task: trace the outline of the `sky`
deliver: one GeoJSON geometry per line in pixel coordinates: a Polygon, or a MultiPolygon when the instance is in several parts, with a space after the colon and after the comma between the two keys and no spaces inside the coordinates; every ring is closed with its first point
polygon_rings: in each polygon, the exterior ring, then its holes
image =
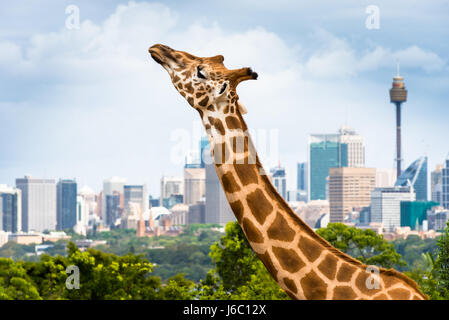
{"type": "Polygon", "coordinates": [[[130,184],[147,183],[151,195],[158,197],[161,175],[182,176],[184,159],[190,150],[196,150],[201,129],[198,115],[174,89],[166,72],[150,58],[147,48],[158,42],[200,56],[224,55],[227,68],[252,67],[259,75],[259,79],[241,84],[237,91],[248,112],[245,119],[263,150],[263,141],[273,141],[267,153],[262,152],[262,163],[267,167],[280,163],[287,168],[288,189],[293,190],[296,184],[296,163],[307,160],[307,136],[312,133],[334,133],[343,125],[350,126],[365,138],[367,167],[394,168],[395,146],[395,112],[388,95],[398,58],[408,93],[408,100],[403,107],[402,131],[404,167],[420,156],[428,155],[430,171],[449,154],[449,1],[318,1],[310,2],[274,1],[124,1],[44,0],[39,2],[20,0],[0,3],[0,184],[14,185],[16,178],[26,175],[49,178],[75,178],[80,185],[88,185],[97,192],[101,190],[103,179],[115,176],[125,177],[130,184]],[[366,7],[374,5],[378,10],[378,28],[366,28],[371,14],[366,7]],[[79,14],[79,27],[73,14],[77,9],[79,14]]]}

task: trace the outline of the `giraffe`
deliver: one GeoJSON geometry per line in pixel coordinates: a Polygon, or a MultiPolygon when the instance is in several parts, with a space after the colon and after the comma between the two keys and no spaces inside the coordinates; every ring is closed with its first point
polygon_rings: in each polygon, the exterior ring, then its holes
{"type": "Polygon", "coordinates": [[[335,248],[317,234],[295,214],[285,201],[277,192],[264,172],[242,116],[246,111],[237,94],[236,88],[239,83],[246,80],[257,79],[258,75],[249,68],[229,70],[223,65],[224,57],[220,55],[209,57],[197,57],[186,52],[173,50],[168,46],[157,44],[149,48],[150,56],[167,71],[176,89],[200,115],[209,140],[216,171],[231,208],[251,246],[268,271],[286,293],[293,299],[323,299],[346,300],[350,299],[403,300],[422,300],[428,297],[419,290],[415,282],[396,270],[379,268],[365,265],[335,248]]]}

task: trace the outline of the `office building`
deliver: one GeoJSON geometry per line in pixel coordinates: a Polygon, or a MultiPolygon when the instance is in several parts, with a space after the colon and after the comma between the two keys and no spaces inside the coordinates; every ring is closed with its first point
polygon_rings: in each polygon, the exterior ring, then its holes
{"type": "Polygon", "coordinates": [[[235,221],[235,217],[226,198],[226,196],[223,190],[221,183],[218,178],[214,164],[205,164],[206,183],[205,196],[206,194],[205,211],[205,222],[224,225],[231,221],[235,221]]]}
{"type": "Polygon", "coordinates": [[[416,193],[416,200],[421,201],[427,201],[427,186],[428,177],[427,162],[427,157],[421,157],[416,160],[400,175],[395,184],[395,186],[403,186],[403,187],[411,185],[414,189],[416,193]]]}
{"type": "Polygon", "coordinates": [[[429,201],[403,201],[400,203],[401,223],[401,227],[409,226],[411,230],[419,230],[423,225],[423,221],[427,220],[427,211],[433,207],[438,206],[438,203],[429,201]]]}
{"type": "Polygon", "coordinates": [[[437,206],[439,207],[432,207],[431,209],[427,210],[427,214],[428,226],[429,230],[443,231],[447,226],[447,224],[449,220],[449,209],[445,209],[441,206],[437,206]]]}
{"type": "Polygon", "coordinates": [[[189,205],[189,210],[187,218],[187,224],[202,224],[206,223],[206,217],[205,202],[206,201],[202,200],[194,204],[189,205]]]}
{"type": "Polygon", "coordinates": [[[439,164],[441,165],[437,165],[435,170],[431,172],[431,200],[437,202],[442,203],[442,173],[443,165],[439,164]]]}
{"type": "Polygon", "coordinates": [[[352,212],[353,208],[369,206],[371,199],[371,191],[375,188],[376,174],[376,170],[372,168],[352,168],[347,167],[343,168],[329,168],[329,194],[330,216],[330,222],[344,222],[346,216],[352,212]]]}
{"type": "Polygon", "coordinates": [[[350,167],[362,168],[365,167],[365,153],[364,138],[360,135],[356,133],[354,129],[346,126],[342,126],[339,131],[339,135],[340,143],[347,145],[347,166],[350,167]]]}
{"type": "Polygon", "coordinates": [[[280,166],[271,169],[270,171],[270,175],[271,181],[278,192],[286,201],[287,199],[287,190],[286,175],[285,168],[284,168],[279,165],[280,166]]]}
{"type": "Polygon", "coordinates": [[[57,222],[56,229],[59,230],[71,229],[75,226],[77,218],[77,184],[75,180],[61,179],[57,184],[57,222]]]}
{"type": "Polygon", "coordinates": [[[166,207],[164,203],[165,199],[169,199],[172,196],[176,196],[183,195],[184,187],[183,182],[183,178],[178,177],[174,177],[164,176],[161,179],[160,204],[158,205],[166,207]]]}
{"type": "Polygon", "coordinates": [[[375,188],[371,193],[371,222],[382,223],[383,227],[391,232],[396,227],[400,227],[401,223],[401,211],[400,205],[401,201],[416,201],[416,195],[412,188],[408,187],[396,187],[392,188],[375,188]]]}
{"type": "Polygon", "coordinates": [[[303,191],[307,190],[307,163],[305,162],[300,162],[302,163],[297,163],[297,190],[301,190],[303,191]]]}
{"type": "Polygon", "coordinates": [[[329,175],[329,168],[347,167],[348,163],[348,153],[347,144],[340,143],[340,134],[313,134],[309,136],[308,143],[308,165],[308,196],[309,200],[326,200],[326,179],[329,175]]]}
{"type": "Polygon", "coordinates": [[[122,178],[117,177],[113,177],[109,179],[105,179],[103,183],[102,206],[102,219],[105,226],[109,226],[114,223],[116,219],[120,218],[120,215],[123,210],[124,206],[124,187],[126,180],[122,178]]]}
{"type": "Polygon", "coordinates": [[[16,187],[21,190],[22,196],[22,231],[26,232],[33,231],[42,232],[48,230],[55,230],[57,221],[56,200],[56,184],[54,179],[45,179],[33,178],[29,176],[24,176],[26,177],[16,179],[16,187]]]}
{"type": "Polygon", "coordinates": [[[139,206],[138,210],[141,210],[143,214],[148,211],[149,205],[149,199],[146,185],[144,184],[142,185],[124,185],[124,209],[127,210],[130,208],[131,203],[137,204],[139,206]]]}
{"type": "Polygon", "coordinates": [[[0,185],[0,232],[2,231],[16,233],[20,231],[22,227],[21,224],[22,212],[21,207],[22,203],[21,194],[21,190],[13,187],[9,187],[6,185],[0,185]]]}
{"type": "Polygon", "coordinates": [[[195,204],[199,201],[205,197],[205,186],[206,182],[205,173],[205,169],[200,167],[184,167],[184,204],[195,204]]]}
{"type": "Polygon", "coordinates": [[[389,188],[394,187],[395,183],[397,179],[396,174],[396,170],[393,168],[377,168],[376,171],[376,188],[389,188]]]}
{"type": "Polygon", "coordinates": [[[441,200],[441,204],[445,209],[449,209],[449,157],[448,157],[445,162],[445,166],[442,170],[442,185],[441,200]]]}

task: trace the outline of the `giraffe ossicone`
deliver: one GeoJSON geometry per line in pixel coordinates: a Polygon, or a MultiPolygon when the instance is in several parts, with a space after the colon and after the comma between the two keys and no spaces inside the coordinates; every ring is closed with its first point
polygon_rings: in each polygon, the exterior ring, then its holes
{"type": "Polygon", "coordinates": [[[167,71],[176,89],[200,115],[208,136],[217,173],[228,201],[251,246],[272,276],[292,299],[386,299],[417,300],[427,299],[413,280],[393,269],[386,269],[365,265],[335,248],[317,234],[297,216],[275,189],[263,170],[242,115],[247,110],[240,102],[236,91],[237,85],[246,80],[257,79],[258,75],[249,68],[229,70],[223,64],[224,59],[222,55],[211,57],[197,57],[186,52],[174,50],[165,45],[157,44],[149,48],[152,58],[167,71]]]}

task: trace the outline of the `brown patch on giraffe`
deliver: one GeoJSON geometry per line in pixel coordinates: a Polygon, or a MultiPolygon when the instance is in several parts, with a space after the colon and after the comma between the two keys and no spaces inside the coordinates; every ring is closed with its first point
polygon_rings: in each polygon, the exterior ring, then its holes
{"type": "Polygon", "coordinates": [[[326,298],[327,292],[327,285],[313,270],[307,274],[304,278],[302,278],[300,282],[306,299],[311,300],[322,300],[326,298]]]}
{"type": "Polygon", "coordinates": [[[227,143],[219,143],[214,146],[214,153],[213,151],[214,156],[214,160],[216,165],[220,165],[224,164],[228,162],[231,156],[231,152],[230,151],[226,144],[227,143]]]}
{"type": "Polygon", "coordinates": [[[240,122],[236,117],[232,116],[229,116],[225,119],[227,127],[230,129],[239,129],[240,127],[240,122]]]}
{"type": "Polygon", "coordinates": [[[362,270],[358,275],[356,279],[355,284],[359,290],[363,293],[367,295],[373,295],[377,293],[379,293],[381,287],[379,282],[379,290],[374,287],[371,290],[367,285],[367,280],[369,285],[371,282],[374,286],[374,281],[376,279],[368,279],[373,275],[370,273],[364,272],[366,271],[362,269],[362,270]]]}
{"type": "MultiPolygon", "coordinates": [[[[243,186],[246,186],[253,183],[258,183],[257,169],[255,165],[248,164],[244,163],[246,164],[236,164],[235,163],[234,168],[243,186]]],[[[247,162],[247,158],[243,161],[247,162]]]]}
{"type": "Polygon", "coordinates": [[[353,289],[351,287],[347,286],[338,286],[334,288],[333,297],[332,299],[335,300],[354,300],[357,296],[353,289]]]}
{"type": "Polygon", "coordinates": [[[291,273],[294,273],[298,271],[306,265],[301,259],[297,253],[292,249],[286,249],[281,247],[277,247],[273,246],[272,249],[273,253],[279,262],[283,269],[291,273]]]}
{"type": "Polygon", "coordinates": [[[199,98],[205,94],[204,92],[198,92],[195,94],[196,98],[199,98]]]}
{"type": "Polygon", "coordinates": [[[221,135],[225,135],[225,129],[221,121],[222,120],[220,120],[216,118],[213,123],[213,125],[221,135]]]}
{"type": "Polygon", "coordinates": [[[209,124],[205,124],[205,128],[207,132],[211,127],[211,125],[209,124]]]}
{"type": "Polygon", "coordinates": [[[239,200],[230,203],[230,206],[239,223],[240,223],[243,216],[244,210],[244,208],[242,202],[239,200]]]}
{"type": "Polygon", "coordinates": [[[298,246],[304,254],[309,261],[312,262],[316,260],[320,255],[323,249],[317,242],[310,238],[309,237],[301,236],[298,243],[298,246]]]}
{"type": "Polygon", "coordinates": [[[400,283],[400,281],[398,279],[388,275],[381,274],[380,276],[384,283],[385,288],[388,289],[390,287],[391,287],[396,284],[400,283]]]}
{"type": "Polygon", "coordinates": [[[188,102],[193,108],[194,104],[194,99],[192,97],[188,97],[187,102],[188,100],[188,102]]]}
{"type": "Polygon", "coordinates": [[[199,112],[201,118],[203,118],[203,112],[199,109],[196,110],[199,112]]]}
{"type": "Polygon", "coordinates": [[[209,105],[207,108],[207,110],[211,111],[215,111],[215,109],[213,105],[209,105]]]}
{"type": "Polygon", "coordinates": [[[173,79],[173,82],[176,83],[181,79],[176,75],[175,76],[173,79]]]}
{"type": "MultiPolygon", "coordinates": [[[[178,84],[178,87],[181,91],[183,89],[183,85],[180,81],[178,84]]],[[[184,92],[180,93],[183,94],[183,93],[184,92]]],[[[184,95],[185,97],[185,94],[184,95]]]]}
{"type": "Polygon", "coordinates": [[[409,300],[411,292],[405,289],[401,288],[398,288],[390,290],[387,293],[395,300],[409,300]]]}
{"type": "Polygon", "coordinates": [[[351,279],[353,274],[356,270],[356,268],[347,263],[343,263],[340,267],[337,274],[337,281],[342,282],[349,282],[351,279]]]}
{"type": "Polygon", "coordinates": [[[226,105],[223,111],[224,114],[227,114],[229,111],[229,105],[226,105]]]}
{"type": "Polygon", "coordinates": [[[297,292],[297,287],[294,281],[291,279],[287,277],[284,277],[283,280],[284,283],[287,288],[292,292],[296,294],[297,292]]]}
{"type": "Polygon", "coordinates": [[[232,113],[234,113],[234,106],[231,106],[230,111],[232,113]]]}
{"type": "Polygon", "coordinates": [[[190,82],[184,85],[186,90],[187,90],[188,93],[193,94],[194,92],[194,88],[193,90],[192,83],[190,82]]]}
{"type": "Polygon", "coordinates": [[[240,188],[237,182],[233,176],[232,172],[225,172],[227,173],[223,174],[221,178],[223,186],[224,191],[228,193],[232,193],[236,192],[240,190],[240,188]]]}
{"type": "Polygon", "coordinates": [[[246,198],[248,206],[252,213],[252,214],[261,226],[265,221],[267,216],[272,212],[273,208],[272,204],[268,200],[260,189],[256,189],[255,191],[247,195],[247,198],[246,198]]]}
{"type": "Polygon", "coordinates": [[[373,300],[389,300],[388,296],[384,294],[380,294],[374,297],[373,296],[373,300]]]}
{"type": "Polygon", "coordinates": [[[260,259],[266,268],[275,280],[277,281],[277,274],[278,272],[273,263],[268,252],[266,250],[264,254],[258,254],[259,259],[260,259]]]}
{"type": "Polygon", "coordinates": [[[187,78],[191,77],[192,73],[191,75],[191,72],[188,70],[185,71],[181,74],[183,75],[187,78]]]}
{"type": "Polygon", "coordinates": [[[208,100],[209,102],[209,97],[207,96],[202,100],[198,103],[198,104],[203,107],[207,106],[208,100]]]}
{"type": "Polygon", "coordinates": [[[291,241],[294,239],[295,235],[295,231],[291,228],[290,227],[284,217],[278,212],[276,212],[276,217],[275,219],[268,229],[267,232],[268,237],[272,239],[286,241],[291,241]]]}
{"type": "Polygon", "coordinates": [[[262,234],[257,228],[248,218],[244,218],[242,224],[243,230],[244,230],[248,240],[251,242],[258,243],[263,243],[264,239],[262,234]]]}
{"type": "Polygon", "coordinates": [[[338,260],[330,253],[329,252],[318,266],[318,268],[323,275],[324,275],[332,281],[335,277],[337,269],[337,264],[338,260]]]}

